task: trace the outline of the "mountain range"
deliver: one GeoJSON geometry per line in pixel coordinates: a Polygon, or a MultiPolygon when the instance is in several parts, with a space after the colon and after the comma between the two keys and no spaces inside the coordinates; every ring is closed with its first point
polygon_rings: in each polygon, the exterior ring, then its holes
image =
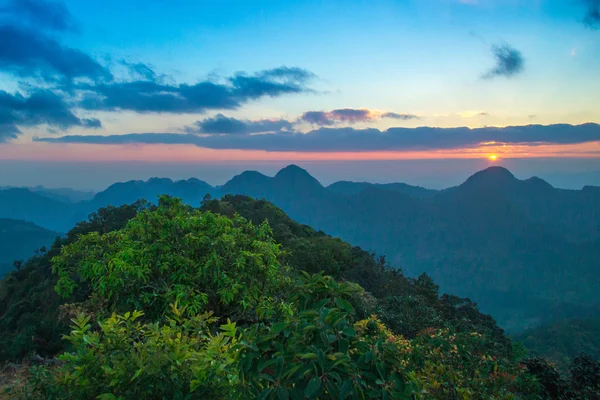
{"type": "Polygon", "coordinates": [[[600,187],[587,186],[580,190],[556,189],[540,178],[520,180],[503,167],[492,167],[474,174],[459,186],[437,191],[400,183],[382,184],[338,182],[326,187],[300,167],[290,165],[271,177],[252,171],[242,173],[221,186],[214,187],[198,179],[175,181],[164,178],[116,183],[89,199],[73,203],[59,200],[28,189],[9,189],[0,191],[0,217],[26,220],[50,230],[64,232],[100,207],[131,203],[142,197],[154,203],[158,195],[166,194],[181,198],[187,203],[198,207],[207,194],[217,198],[227,194],[243,194],[271,201],[296,220],[387,257],[390,262],[412,277],[426,272],[440,284],[441,290],[473,299],[484,311],[493,315],[505,329],[517,331],[564,316],[598,314],[600,310],[600,283],[600,187]]]}

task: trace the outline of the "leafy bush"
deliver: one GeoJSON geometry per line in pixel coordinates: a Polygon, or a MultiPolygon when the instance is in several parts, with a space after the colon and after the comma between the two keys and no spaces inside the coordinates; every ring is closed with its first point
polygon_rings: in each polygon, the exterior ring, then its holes
{"type": "Polygon", "coordinates": [[[53,259],[53,267],[59,278],[56,289],[59,294],[68,297],[82,283],[88,284],[92,290],[91,303],[101,304],[110,311],[143,310],[152,321],[165,313],[170,304],[178,303],[191,316],[207,310],[213,310],[222,317],[239,317],[255,311],[261,317],[273,312],[277,306],[273,297],[286,281],[285,269],[278,263],[279,247],[272,239],[269,226],[265,223],[257,227],[240,217],[228,218],[191,209],[175,198],[162,197],[157,211],[141,213],[122,229],[102,235],[93,233],[83,236],[74,243],[63,247],[61,254],[53,259]]]}

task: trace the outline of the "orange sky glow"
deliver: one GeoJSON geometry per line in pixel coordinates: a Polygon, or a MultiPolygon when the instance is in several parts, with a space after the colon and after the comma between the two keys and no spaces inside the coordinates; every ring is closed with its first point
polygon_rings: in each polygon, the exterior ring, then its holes
{"type": "Polygon", "coordinates": [[[255,161],[333,161],[356,160],[400,160],[423,159],[466,159],[489,158],[495,154],[498,160],[512,158],[600,158],[600,142],[588,142],[590,143],[567,145],[546,144],[534,145],[504,145],[496,143],[488,143],[479,147],[448,150],[352,152],[270,152],[258,150],[220,150],[208,149],[190,145],[142,144],[118,145],[34,143],[20,144],[7,144],[0,147],[0,159],[7,160],[103,162],[127,161],[168,162],[174,163],[183,162],[255,161]]]}

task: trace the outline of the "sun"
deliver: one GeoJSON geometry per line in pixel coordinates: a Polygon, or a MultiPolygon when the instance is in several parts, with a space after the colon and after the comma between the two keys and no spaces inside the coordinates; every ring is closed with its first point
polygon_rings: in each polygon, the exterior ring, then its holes
{"type": "Polygon", "coordinates": [[[491,161],[496,161],[498,157],[496,156],[498,155],[490,155],[489,158],[491,161]]]}

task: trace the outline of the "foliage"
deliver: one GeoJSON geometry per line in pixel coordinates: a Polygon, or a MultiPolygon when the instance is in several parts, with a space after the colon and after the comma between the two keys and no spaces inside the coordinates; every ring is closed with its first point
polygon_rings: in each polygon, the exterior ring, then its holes
{"type": "Polygon", "coordinates": [[[518,364],[507,358],[493,356],[489,355],[490,347],[489,338],[477,332],[463,333],[458,333],[445,329],[430,329],[421,333],[412,343],[410,358],[418,370],[427,390],[434,398],[447,399],[535,399],[539,389],[537,384],[518,364]]]}
{"type": "Polygon", "coordinates": [[[92,290],[91,302],[100,303],[110,311],[121,311],[131,309],[143,310],[153,320],[167,311],[170,304],[179,303],[190,316],[211,309],[223,317],[241,317],[237,306],[242,306],[243,314],[250,314],[253,309],[261,318],[274,312],[277,307],[275,296],[285,283],[285,271],[278,266],[279,247],[271,238],[269,225],[255,226],[240,217],[228,218],[191,209],[175,198],[161,197],[158,210],[142,212],[130,221],[125,228],[102,235],[94,232],[81,237],[74,243],[63,247],[60,255],[53,258],[54,271],[58,274],[57,293],[68,298],[81,283],[87,283],[92,290]]]}
{"type": "Polygon", "coordinates": [[[417,378],[402,364],[401,349],[385,336],[372,338],[365,331],[356,330],[352,323],[352,308],[346,297],[358,289],[346,283],[339,284],[329,277],[320,275],[311,276],[305,273],[299,280],[292,296],[293,303],[299,305],[297,313],[271,325],[261,324],[248,329],[243,335],[242,348],[239,365],[242,382],[240,393],[242,398],[263,398],[267,399],[288,398],[298,399],[303,398],[382,398],[411,399],[420,394],[420,385],[417,378]]]}
{"type": "Polygon", "coordinates": [[[57,238],[47,252],[41,252],[25,262],[19,270],[9,273],[0,283],[0,354],[0,361],[20,359],[30,353],[46,356],[53,355],[61,351],[65,345],[60,336],[69,329],[59,318],[59,306],[66,301],[77,301],[87,297],[85,288],[70,299],[61,299],[53,289],[58,279],[51,271],[51,259],[60,253],[61,246],[77,240],[80,235],[92,232],[107,233],[121,228],[141,210],[151,207],[144,201],[125,206],[104,208],[90,215],[88,220],[78,224],[63,238],[57,238]]]}
{"type": "Polygon", "coordinates": [[[523,361],[523,364],[531,375],[533,375],[539,382],[543,389],[542,393],[543,397],[552,400],[583,400],[596,399],[600,397],[600,361],[592,359],[591,357],[585,355],[581,355],[576,357],[570,365],[568,378],[562,377],[556,366],[552,363],[544,359],[538,358],[531,358],[523,361]]]}
{"type": "Polygon", "coordinates": [[[600,360],[600,319],[567,319],[560,321],[530,329],[514,337],[514,340],[521,342],[530,352],[532,356],[539,356],[552,360],[562,372],[567,372],[570,364],[574,359],[582,353],[586,354],[595,359],[600,360]]]}
{"type": "Polygon", "coordinates": [[[227,351],[235,342],[235,324],[224,325],[220,333],[212,335],[210,329],[217,319],[209,312],[188,318],[183,318],[182,310],[173,307],[167,322],[163,324],[154,323],[144,324],[138,322],[143,313],[136,311],[122,315],[113,315],[100,323],[99,330],[93,330],[89,318],[82,315],[73,320],[73,330],[66,338],[77,352],[63,354],[60,358],[64,365],[49,374],[38,370],[37,376],[26,389],[30,396],[48,399],[74,399],[91,398],[108,399],[151,398],[180,399],[189,398],[192,391],[191,382],[196,382],[201,377],[203,385],[194,384],[195,398],[215,398],[224,394],[223,389],[228,389],[237,376],[230,364],[236,359],[227,351]]]}

